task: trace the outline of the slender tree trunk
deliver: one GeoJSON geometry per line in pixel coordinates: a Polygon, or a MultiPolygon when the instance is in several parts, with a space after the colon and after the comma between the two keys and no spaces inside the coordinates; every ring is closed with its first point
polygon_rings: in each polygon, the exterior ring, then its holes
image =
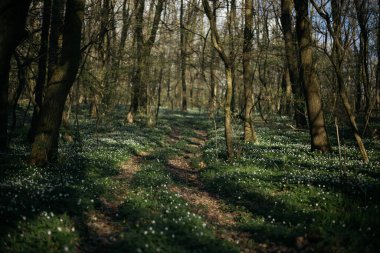
{"type": "Polygon", "coordinates": [[[224,64],[225,68],[226,83],[225,104],[224,108],[225,114],[225,136],[227,155],[227,160],[232,160],[234,156],[233,147],[233,133],[231,121],[232,114],[231,111],[231,106],[233,91],[233,85],[232,66],[230,57],[226,53],[223,47],[220,42],[219,34],[218,33],[215,15],[215,4],[214,7],[214,12],[211,8],[207,0],[202,0],[203,6],[207,17],[210,23],[211,35],[212,42],[215,49],[218,53],[224,64]]]}
{"type": "Polygon", "coordinates": [[[305,105],[303,91],[302,82],[299,82],[298,60],[297,53],[297,48],[295,36],[292,22],[292,18],[293,0],[281,0],[281,23],[283,31],[284,36],[285,48],[285,52],[286,60],[289,71],[290,81],[292,86],[292,90],[294,97],[294,118],[297,128],[307,128],[307,122],[305,114],[305,105]]]}
{"type": "Polygon", "coordinates": [[[136,45],[136,59],[135,70],[132,79],[133,93],[132,91],[131,107],[127,117],[127,122],[133,124],[134,116],[139,109],[143,109],[148,119],[154,116],[154,111],[149,106],[147,94],[148,93],[149,73],[146,69],[152,49],[154,45],[160,22],[161,15],[166,0],[158,0],[156,6],[153,20],[148,39],[144,42],[143,27],[143,17],[145,5],[145,1],[135,0],[135,8],[136,12],[135,17],[135,27],[134,38],[136,45]],[[146,73],[147,77],[143,80],[142,75],[146,73]]]}
{"type": "Polygon", "coordinates": [[[370,81],[368,57],[369,34],[368,27],[368,4],[367,0],[354,0],[356,10],[356,14],[360,29],[360,50],[359,54],[360,76],[361,83],[363,84],[365,97],[365,112],[364,123],[368,122],[371,104],[370,85],[370,81]]]}
{"type": "Polygon", "coordinates": [[[181,108],[183,112],[187,111],[187,93],[186,74],[187,56],[186,47],[187,43],[186,38],[186,33],[184,23],[184,5],[183,0],[181,0],[180,9],[180,36],[181,66],[181,74],[182,94],[182,108],[181,108]]]}
{"type": "Polygon", "coordinates": [[[282,83],[281,87],[282,87],[283,98],[281,104],[281,109],[280,111],[286,115],[290,115],[291,114],[292,96],[292,85],[290,77],[289,69],[287,63],[284,69],[284,72],[282,76],[282,83]]]}
{"type": "Polygon", "coordinates": [[[49,81],[54,71],[58,64],[59,56],[59,50],[61,46],[60,44],[61,42],[62,31],[64,23],[64,1],[57,0],[53,0],[52,8],[51,21],[51,25],[49,38],[48,61],[48,70],[47,81],[49,81]]]}
{"type": "Polygon", "coordinates": [[[26,35],[24,30],[26,18],[31,1],[29,0],[2,0],[0,4],[0,151],[5,151],[8,147],[7,126],[8,128],[8,97],[9,75],[11,57],[18,45],[26,35]]]}
{"type": "Polygon", "coordinates": [[[253,109],[253,85],[252,87],[254,76],[253,69],[251,65],[253,35],[253,0],[245,0],[245,6],[244,21],[245,19],[244,30],[243,58],[243,73],[245,105],[244,108],[244,142],[257,142],[257,139],[255,131],[253,127],[252,113],[253,109]]]}
{"type": "Polygon", "coordinates": [[[155,122],[157,123],[158,118],[159,114],[159,112],[161,105],[161,99],[162,87],[163,77],[164,69],[163,66],[160,70],[159,78],[158,83],[157,100],[157,107],[155,115],[155,122]]]}
{"type": "Polygon", "coordinates": [[[217,86],[215,74],[215,66],[216,52],[214,48],[212,48],[211,51],[210,64],[209,69],[210,67],[210,93],[209,112],[209,117],[212,118],[214,117],[217,109],[217,86]]]}
{"type": "MultiPolygon", "coordinates": [[[[23,63],[20,58],[20,57],[16,52],[14,55],[17,64],[18,72],[18,81],[19,83],[15,92],[11,103],[10,104],[12,107],[12,122],[10,131],[12,132],[15,130],[16,126],[17,118],[16,111],[19,100],[26,86],[28,86],[27,69],[30,63],[26,59],[23,63]]],[[[11,140],[11,136],[9,136],[9,143],[11,140]]]]}
{"type": "MultiPolygon", "coordinates": [[[[215,70],[216,52],[215,48],[212,48],[211,51],[209,69],[210,67],[210,94],[209,113],[209,117],[214,119],[215,115],[215,114],[218,109],[218,97],[217,99],[218,86],[216,81],[215,70]]],[[[212,21],[216,23],[216,16],[215,9],[216,9],[214,6],[213,10],[213,14],[212,18],[215,19],[212,21]]],[[[215,2],[212,3],[215,5],[215,2]]]]}
{"type": "Polygon", "coordinates": [[[355,65],[355,85],[356,89],[355,100],[355,111],[358,112],[361,110],[362,106],[362,86],[361,69],[361,65],[360,54],[358,51],[356,44],[354,42],[354,52],[356,60],[355,65]]]}
{"type": "Polygon", "coordinates": [[[129,123],[134,123],[134,117],[137,112],[139,108],[140,93],[140,89],[142,80],[143,54],[144,41],[143,36],[143,17],[145,5],[145,1],[134,0],[135,13],[135,17],[134,42],[136,46],[134,72],[131,79],[132,86],[131,99],[131,104],[130,109],[128,113],[126,121],[129,123]]]}
{"type": "Polygon", "coordinates": [[[312,150],[318,150],[322,152],[327,152],[331,150],[330,144],[327,135],[320,91],[320,86],[314,72],[313,66],[312,49],[312,43],[313,43],[311,35],[312,31],[311,23],[308,12],[308,0],[295,0],[297,37],[300,51],[300,80],[303,84],[305,89],[305,95],[307,107],[312,150]]]}
{"type": "Polygon", "coordinates": [[[342,29],[343,25],[342,18],[342,11],[347,3],[347,1],[343,0],[331,0],[331,11],[332,21],[330,18],[325,8],[317,5],[314,0],[311,0],[312,4],[323,19],[325,20],[327,28],[333,40],[333,44],[332,53],[328,55],[331,62],[334,68],[337,80],[339,93],[346,113],[349,120],[352,131],[362,156],[364,162],[368,162],[368,156],[361,137],[358,130],[354,113],[350,104],[345,85],[343,74],[344,46],[342,36],[342,29]]]}
{"type": "Polygon", "coordinates": [[[235,43],[236,38],[235,34],[238,29],[236,25],[236,19],[237,13],[236,8],[237,10],[236,0],[231,0],[226,3],[230,2],[230,6],[229,13],[227,13],[228,19],[227,28],[228,26],[228,38],[229,44],[228,42],[229,50],[229,56],[231,60],[232,68],[232,77],[233,89],[232,104],[231,106],[233,115],[239,115],[241,110],[240,105],[240,90],[239,83],[237,79],[235,64],[232,62],[234,58],[236,53],[235,51],[236,45],[236,41],[235,43]]]}
{"type": "MultiPolygon", "coordinates": [[[[158,0],[156,6],[153,20],[152,25],[150,31],[149,37],[144,44],[144,68],[149,67],[151,62],[150,63],[151,52],[155,42],[159,26],[161,20],[161,16],[165,2],[167,0],[158,0]]],[[[146,70],[147,76],[147,80],[143,80],[142,87],[143,91],[140,95],[140,97],[143,101],[141,105],[144,109],[145,106],[146,117],[147,121],[146,122],[146,126],[150,127],[151,125],[150,120],[154,119],[155,111],[152,104],[152,107],[149,102],[154,100],[153,96],[154,94],[149,95],[148,92],[149,88],[149,84],[152,77],[151,77],[146,70]]]]}
{"type": "Polygon", "coordinates": [[[42,105],[38,120],[35,138],[32,146],[32,150],[29,159],[30,163],[35,165],[42,166],[56,159],[58,154],[58,142],[59,128],[61,124],[64,107],[67,96],[74,81],[78,70],[81,54],[80,47],[82,26],[84,11],[84,4],[85,0],[67,0],[63,36],[62,52],[57,66],[54,70],[48,84],[45,94],[45,98],[42,105]]]}
{"type": "Polygon", "coordinates": [[[331,3],[332,9],[333,25],[333,29],[329,30],[333,33],[333,51],[331,59],[333,64],[337,79],[339,92],[343,103],[344,108],[350,123],[351,128],[364,162],[367,163],[369,160],[368,155],[366,150],[361,136],[357,125],[355,115],[350,104],[343,76],[343,65],[344,54],[342,44],[343,46],[342,35],[342,25],[341,16],[342,6],[345,1],[339,0],[332,0],[331,3]]]}
{"type": "Polygon", "coordinates": [[[52,0],[44,0],[42,23],[41,39],[40,44],[38,66],[38,74],[36,82],[35,91],[35,100],[36,104],[34,107],[31,124],[28,134],[28,140],[32,143],[34,138],[39,111],[42,105],[43,99],[43,91],[46,83],[47,75],[47,68],[49,37],[49,33],[51,17],[52,0]]]}
{"type": "Polygon", "coordinates": [[[360,152],[365,163],[368,163],[369,159],[368,155],[358,128],[356,121],[355,115],[348,98],[347,91],[344,82],[343,73],[340,68],[336,74],[337,74],[337,79],[339,91],[345,110],[346,113],[349,120],[351,129],[353,133],[355,140],[358,146],[360,152]]]}
{"type": "Polygon", "coordinates": [[[232,116],[231,105],[232,99],[233,83],[232,68],[229,64],[225,64],[225,68],[226,82],[227,87],[225,97],[225,104],[224,108],[225,114],[225,135],[227,154],[227,159],[231,161],[234,157],[233,144],[233,132],[231,120],[232,116]]]}
{"type": "MultiPolygon", "coordinates": [[[[378,22],[377,37],[377,58],[378,60],[376,72],[376,91],[377,89],[376,96],[376,100],[377,108],[380,109],[380,59],[379,61],[380,57],[380,18],[378,18],[378,22]]],[[[380,0],[378,2],[378,10],[380,10],[380,0]]]]}

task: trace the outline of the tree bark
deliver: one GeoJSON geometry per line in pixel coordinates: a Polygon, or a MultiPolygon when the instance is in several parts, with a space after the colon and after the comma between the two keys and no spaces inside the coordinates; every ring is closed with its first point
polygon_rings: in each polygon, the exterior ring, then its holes
{"type": "Polygon", "coordinates": [[[51,18],[52,4],[52,0],[44,0],[43,12],[42,21],[41,35],[39,52],[38,69],[38,73],[35,88],[34,94],[36,103],[34,107],[31,124],[28,134],[28,140],[32,143],[34,138],[38,116],[38,114],[42,105],[43,99],[43,91],[46,84],[47,74],[47,66],[49,42],[49,34],[51,18]]]}
{"type": "Polygon", "coordinates": [[[140,109],[144,110],[147,117],[147,119],[154,115],[154,111],[152,108],[148,108],[148,101],[147,92],[149,80],[149,74],[150,73],[146,72],[148,80],[143,80],[142,76],[143,74],[151,54],[151,51],[154,45],[160,22],[161,14],[163,10],[164,4],[166,0],[158,0],[156,7],[154,16],[148,39],[145,42],[143,32],[143,17],[145,5],[144,1],[135,0],[135,8],[136,12],[135,17],[135,29],[134,33],[136,46],[136,57],[135,70],[132,79],[133,93],[132,91],[131,107],[129,112],[127,116],[127,122],[132,124],[134,120],[134,116],[137,112],[140,109]]]}
{"type": "Polygon", "coordinates": [[[32,150],[29,158],[29,162],[34,165],[42,166],[48,163],[56,160],[58,153],[58,143],[59,129],[61,124],[64,107],[67,96],[74,81],[78,70],[81,56],[80,46],[81,38],[81,33],[84,11],[84,4],[85,0],[67,0],[63,36],[62,54],[55,69],[53,70],[52,75],[45,90],[45,98],[42,105],[38,120],[35,138],[32,146],[32,150]]]}
{"type": "Polygon", "coordinates": [[[328,55],[331,62],[334,68],[334,71],[336,75],[339,93],[347,116],[349,120],[351,128],[364,162],[367,163],[369,160],[366,150],[357,126],[355,116],[348,98],[347,92],[343,75],[343,70],[344,50],[345,45],[343,44],[342,35],[342,30],[343,24],[341,19],[342,15],[341,11],[342,11],[344,6],[347,2],[344,0],[331,0],[331,11],[332,21],[327,13],[325,8],[317,5],[314,0],[311,0],[312,4],[320,15],[326,22],[327,29],[332,37],[333,43],[332,53],[328,55]]]}
{"type": "Polygon", "coordinates": [[[295,0],[296,18],[296,27],[298,44],[299,44],[300,63],[299,67],[300,71],[300,77],[299,81],[304,85],[308,116],[311,141],[311,150],[318,150],[322,152],[327,152],[331,150],[330,144],[327,135],[320,91],[320,87],[313,68],[312,45],[313,41],[311,35],[312,31],[311,22],[309,18],[308,7],[308,0],[295,0]]]}
{"type": "MultiPolygon", "coordinates": [[[[342,31],[341,12],[342,6],[345,1],[337,0],[332,0],[331,3],[332,8],[333,28],[329,31],[333,33],[333,44],[332,61],[337,78],[339,92],[348,118],[349,118],[350,126],[351,128],[364,162],[367,163],[369,160],[368,155],[366,150],[361,136],[357,125],[355,115],[350,104],[343,76],[343,61],[344,57],[343,46],[343,42],[341,36],[342,31]]],[[[361,44],[361,55],[363,49],[361,44]]],[[[367,57],[362,56],[364,60],[367,57]]]]}
{"type": "Polygon", "coordinates": [[[24,29],[27,15],[31,0],[2,0],[0,4],[0,151],[5,151],[8,147],[8,138],[7,134],[8,120],[8,97],[9,75],[11,58],[17,46],[26,35],[24,29]]]}
{"type": "Polygon", "coordinates": [[[253,82],[254,76],[253,69],[251,65],[253,35],[253,0],[245,0],[244,7],[245,7],[244,20],[244,32],[243,55],[242,59],[243,61],[243,70],[244,92],[245,101],[244,112],[244,142],[257,142],[257,138],[253,124],[252,116],[253,112],[253,82]]]}
{"type": "MultiPolygon", "coordinates": [[[[380,59],[379,61],[380,57],[380,18],[378,18],[378,22],[377,37],[377,58],[378,60],[376,72],[376,91],[377,89],[376,96],[376,100],[377,108],[380,109],[380,59]]],[[[380,0],[378,2],[378,10],[380,10],[380,0]]]]}
{"type": "Polygon", "coordinates": [[[290,81],[292,86],[292,90],[294,97],[294,120],[296,124],[297,128],[307,128],[307,122],[306,117],[304,111],[305,107],[303,91],[302,82],[299,82],[298,60],[297,53],[297,48],[295,36],[293,28],[292,16],[293,2],[292,0],[281,0],[281,23],[283,31],[285,46],[285,53],[287,65],[289,72],[290,81]]]}
{"type": "Polygon", "coordinates": [[[131,104],[130,109],[128,113],[126,121],[129,123],[134,123],[134,117],[137,112],[139,108],[140,88],[142,80],[143,55],[142,53],[144,43],[143,34],[143,17],[145,5],[145,1],[134,0],[135,15],[134,20],[135,21],[134,36],[134,42],[136,46],[134,70],[131,80],[132,85],[131,100],[131,104]]]}
{"type": "Polygon", "coordinates": [[[225,127],[225,138],[227,154],[227,158],[229,161],[233,159],[234,155],[233,148],[233,134],[231,122],[232,113],[231,112],[231,107],[233,88],[232,65],[230,57],[226,53],[223,47],[220,42],[219,34],[217,28],[215,15],[214,11],[212,11],[210,6],[207,0],[202,0],[203,6],[207,17],[210,23],[211,35],[212,43],[215,49],[218,53],[224,64],[225,68],[226,85],[225,102],[224,108],[225,114],[225,121],[224,119],[225,127]]]}
{"type": "Polygon", "coordinates": [[[365,101],[365,117],[364,122],[368,122],[369,118],[369,113],[371,105],[370,84],[370,78],[368,66],[369,66],[368,61],[368,48],[369,42],[368,19],[368,4],[367,0],[354,0],[357,18],[360,29],[360,48],[359,57],[360,75],[360,79],[364,89],[365,101]]]}
{"type": "Polygon", "coordinates": [[[183,112],[187,111],[187,93],[186,76],[187,58],[186,45],[187,43],[186,38],[186,34],[184,22],[184,5],[183,0],[181,0],[180,7],[180,42],[181,62],[181,74],[182,94],[182,108],[181,108],[183,112]]]}

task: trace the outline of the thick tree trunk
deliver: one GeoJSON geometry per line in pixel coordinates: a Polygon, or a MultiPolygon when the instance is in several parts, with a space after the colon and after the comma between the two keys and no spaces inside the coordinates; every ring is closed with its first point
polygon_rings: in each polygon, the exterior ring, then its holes
{"type": "Polygon", "coordinates": [[[2,0],[0,4],[0,151],[5,151],[8,147],[7,126],[8,128],[8,94],[9,74],[11,57],[15,49],[25,36],[26,35],[24,29],[26,19],[31,0],[2,0]]]}
{"type": "Polygon", "coordinates": [[[297,54],[297,48],[294,31],[292,23],[292,18],[293,0],[281,0],[281,23],[283,31],[284,36],[285,48],[285,52],[286,60],[289,71],[290,81],[292,86],[292,90],[294,97],[294,118],[297,128],[307,128],[307,122],[306,117],[304,112],[305,110],[304,96],[303,91],[302,82],[299,82],[299,76],[297,54]]]}
{"type": "Polygon", "coordinates": [[[257,139],[255,131],[253,127],[252,113],[253,111],[253,87],[252,87],[254,75],[252,66],[251,65],[251,58],[253,35],[253,0],[245,0],[245,15],[244,33],[243,56],[243,68],[244,90],[245,105],[244,108],[244,142],[257,142],[257,139]]]}
{"type": "Polygon", "coordinates": [[[61,124],[64,107],[67,96],[74,81],[78,70],[81,54],[80,50],[81,34],[84,10],[84,4],[85,0],[67,0],[63,36],[62,54],[60,58],[57,66],[52,73],[48,86],[45,90],[45,97],[39,115],[36,132],[29,160],[31,164],[42,166],[56,159],[58,152],[58,141],[59,129],[61,124]]]}
{"type": "Polygon", "coordinates": [[[308,12],[308,0],[295,0],[296,17],[297,15],[296,24],[297,36],[300,53],[300,63],[299,67],[300,71],[300,81],[304,85],[308,116],[311,141],[311,150],[318,150],[322,152],[329,152],[331,149],[326,130],[319,83],[315,75],[313,67],[312,48],[312,43],[313,43],[311,35],[312,31],[311,23],[308,12]]]}

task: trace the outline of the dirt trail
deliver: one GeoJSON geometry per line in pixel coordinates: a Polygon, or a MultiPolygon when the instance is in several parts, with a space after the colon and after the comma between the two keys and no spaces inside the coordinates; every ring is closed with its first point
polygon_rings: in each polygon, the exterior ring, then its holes
{"type": "MultiPolygon", "coordinates": [[[[178,194],[190,204],[194,207],[194,212],[200,215],[214,228],[215,236],[239,245],[241,252],[290,252],[286,248],[272,244],[259,244],[253,243],[251,234],[240,231],[237,223],[236,218],[242,215],[250,215],[239,211],[230,211],[227,204],[221,199],[208,193],[199,177],[201,169],[205,169],[206,165],[202,159],[202,146],[207,142],[207,132],[200,130],[193,130],[194,135],[188,136],[182,136],[180,128],[173,128],[171,133],[168,136],[167,144],[177,146],[178,152],[178,156],[166,159],[166,167],[170,173],[175,183],[169,186],[170,190],[178,194]],[[186,145],[175,145],[182,141],[186,141],[186,145]]],[[[101,207],[95,211],[87,214],[88,218],[87,225],[89,234],[88,241],[82,249],[86,252],[107,252],[108,247],[117,241],[118,234],[123,231],[123,227],[117,222],[118,218],[117,208],[127,197],[130,183],[133,177],[140,169],[141,164],[148,161],[150,153],[142,152],[122,164],[120,168],[120,174],[114,177],[115,180],[120,180],[125,186],[123,192],[115,192],[112,202],[108,201],[103,198],[100,199],[101,207]]]]}
{"type": "MultiPolygon", "coordinates": [[[[216,236],[239,245],[242,252],[258,252],[250,246],[250,235],[237,230],[236,227],[236,213],[230,212],[227,209],[227,205],[220,199],[208,193],[205,188],[199,177],[199,172],[207,166],[201,159],[202,155],[201,150],[207,139],[207,132],[200,130],[194,130],[194,136],[187,139],[188,143],[188,148],[196,152],[188,152],[186,147],[183,153],[174,158],[167,161],[167,167],[173,177],[178,183],[178,184],[170,186],[170,190],[177,193],[189,203],[197,207],[196,212],[207,220],[207,222],[214,226],[216,236]],[[196,158],[197,162],[196,166],[192,165],[192,161],[196,158]]],[[[171,135],[170,143],[174,143],[184,138],[178,129],[174,129],[171,135]]]]}
{"type": "MultiPolygon", "coordinates": [[[[122,232],[123,228],[117,220],[118,216],[117,210],[119,205],[126,199],[126,195],[128,191],[126,186],[125,191],[115,194],[115,199],[111,202],[103,198],[99,198],[101,207],[94,211],[87,213],[87,217],[88,217],[86,225],[89,233],[88,242],[83,249],[86,252],[107,252],[106,248],[113,243],[117,241],[117,237],[120,232],[122,232]]],[[[128,186],[134,176],[140,169],[140,165],[143,159],[150,154],[146,152],[142,152],[137,155],[132,157],[127,161],[121,165],[120,170],[121,173],[113,178],[115,180],[120,180],[127,186],[128,186]]]]}

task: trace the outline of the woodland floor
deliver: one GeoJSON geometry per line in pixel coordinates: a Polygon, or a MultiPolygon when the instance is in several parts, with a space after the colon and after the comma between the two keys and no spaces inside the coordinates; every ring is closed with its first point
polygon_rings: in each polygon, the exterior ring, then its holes
{"type": "MultiPolygon", "coordinates": [[[[344,160],[339,160],[337,152],[325,156],[308,151],[307,132],[297,131],[287,126],[284,118],[268,124],[256,122],[260,143],[256,145],[236,142],[237,159],[230,163],[224,162],[223,128],[220,121],[211,122],[203,113],[176,113],[164,112],[156,129],[145,129],[138,123],[126,126],[120,123],[106,122],[95,124],[93,120],[80,119],[80,130],[75,143],[66,143],[61,146],[61,158],[58,164],[43,169],[28,166],[24,162],[29,147],[18,138],[10,154],[1,154],[0,205],[0,252],[375,252],[379,249],[380,227],[380,156],[379,152],[380,142],[375,140],[367,143],[372,162],[367,165],[361,163],[353,145],[343,131],[344,149],[344,160]]],[[[242,130],[235,125],[237,141],[242,130]]]]}

